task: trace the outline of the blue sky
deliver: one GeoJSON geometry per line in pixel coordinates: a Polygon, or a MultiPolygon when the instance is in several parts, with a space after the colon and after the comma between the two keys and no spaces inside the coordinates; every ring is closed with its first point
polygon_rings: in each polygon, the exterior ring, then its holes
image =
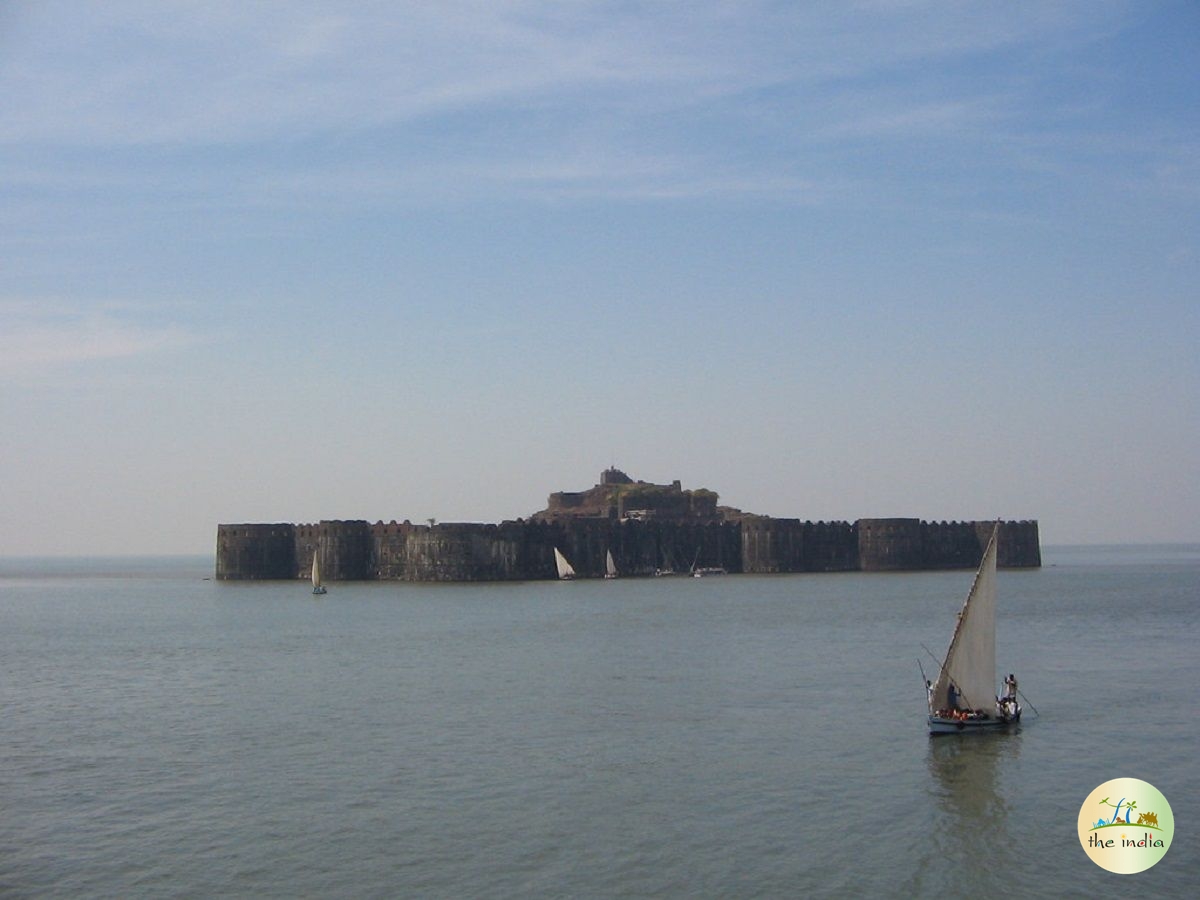
{"type": "Polygon", "coordinates": [[[902,515],[932,519],[1039,518],[1044,543],[1200,541],[1200,313],[1200,7],[1193,3],[729,2],[85,3],[47,1],[0,5],[0,409],[7,427],[0,443],[0,554],[211,553],[217,522],[342,518],[499,521],[541,509],[550,490],[587,488],[613,462],[639,478],[718,490],[724,502],[755,512],[817,520],[902,515]]]}

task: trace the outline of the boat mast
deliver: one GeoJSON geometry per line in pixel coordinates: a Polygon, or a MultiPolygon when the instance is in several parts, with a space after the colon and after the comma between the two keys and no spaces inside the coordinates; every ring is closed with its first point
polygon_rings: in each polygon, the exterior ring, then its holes
{"type": "Polygon", "coordinates": [[[949,684],[954,684],[966,706],[973,709],[988,709],[992,708],[995,689],[995,580],[998,530],[998,523],[994,528],[966,600],[960,613],[947,652],[932,693],[931,704],[935,710],[949,705],[949,684]]]}

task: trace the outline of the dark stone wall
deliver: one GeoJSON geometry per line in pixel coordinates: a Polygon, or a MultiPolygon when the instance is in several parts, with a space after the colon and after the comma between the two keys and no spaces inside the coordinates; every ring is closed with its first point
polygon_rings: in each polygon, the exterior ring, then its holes
{"type": "Polygon", "coordinates": [[[284,523],[271,524],[227,524],[218,526],[215,575],[219,579],[234,580],[295,578],[297,574],[295,554],[295,525],[284,523]]]}
{"type": "Polygon", "coordinates": [[[296,573],[290,577],[310,578],[313,554],[320,551],[320,564],[323,581],[368,580],[375,577],[371,547],[371,526],[364,520],[323,520],[319,523],[298,525],[295,530],[295,554],[296,573]]]}
{"type": "Polygon", "coordinates": [[[910,570],[930,567],[930,562],[924,547],[922,523],[918,519],[900,518],[863,519],[856,522],[859,561],[861,569],[867,571],[910,570]]]}
{"type": "Polygon", "coordinates": [[[679,524],[648,521],[623,521],[597,518],[568,521],[512,521],[499,524],[447,523],[430,526],[405,524],[373,525],[371,532],[374,578],[413,581],[474,581],[552,579],[557,577],[553,551],[557,547],[571,563],[580,577],[599,577],[604,574],[606,555],[610,549],[621,575],[650,575],[663,568],[686,572],[692,566],[722,566],[732,572],[741,571],[740,530],[735,523],[679,524]]]}
{"type": "MultiPolygon", "coordinates": [[[[930,522],[923,525],[923,537],[926,557],[930,560],[930,568],[968,568],[978,565],[990,537],[993,523],[930,522]]],[[[1002,539],[1000,550],[1004,551],[1004,543],[1002,539]]]]}
{"type": "MultiPolygon", "coordinates": [[[[856,523],[861,568],[865,571],[974,568],[978,566],[996,523],[991,521],[975,522],[924,522],[914,519],[864,519],[856,523]]],[[[998,565],[1002,568],[1039,567],[1041,563],[1038,525],[1037,521],[1000,522],[998,565]]]]}
{"type": "MultiPolygon", "coordinates": [[[[322,534],[319,524],[302,524],[295,527],[295,554],[297,571],[293,577],[310,578],[313,554],[320,545],[322,534]]],[[[326,563],[322,559],[322,572],[326,563]]],[[[323,575],[323,579],[329,576],[323,575]]]]}
{"type": "Polygon", "coordinates": [[[858,544],[854,526],[844,522],[802,522],[797,519],[745,519],[741,526],[743,572],[766,574],[772,573],[850,571],[859,569],[858,544]]]}
{"type": "MultiPolygon", "coordinates": [[[[611,550],[621,576],[646,576],[666,568],[680,573],[702,567],[721,567],[730,572],[757,574],[838,571],[889,571],[977,567],[995,522],[928,523],[915,519],[865,519],[853,524],[749,517],[738,521],[704,522],[592,518],[505,522],[500,524],[446,523],[435,526],[357,521],[323,521],[315,525],[218,525],[216,572],[217,579],[292,579],[309,577],[313,553],[320,552],[324,580],[487,581],[552,579],[556,577],[553,552],[556,546],[572,564],[579,577],[600,577],[604,574],[606,552],[611,550]]],[[[1003,567],[1038,567],[1041,563],[1037,521],[1001,523],[999,564],[1003,567]]]]}
{"type": "MultiPolygon", "coordinates": [[[[1041,566],[1039,526],[1036,520],[1001,522],[1000,527],[998,554],[998,566],[1005,568],[1037,568],[1041,566]]],[[[988,523],[980,523],[981,527],[986,528],[988,523]]],[[[982,546],[986,548],[986,536],[982,546]]]]}
{"type": "Polygon", "coordinates": [[[371,534],[375,575],[379,579],[431,582],[489,581],[524,579],[529,568],[527,545],[529,536],[521,529],[502,525],[467,523],[444,523],[432,527],[424,525],[375,525],[371,534]]]}
{"type": "Polygon", "coordinates": [[[318,545],[321,556],[321,571],[325,581],[366,580],[376,577],[373,565],[370,526],[366,521],[359,520],[339,521],[323,521],[319,525],[321,539],[318,545]]]}

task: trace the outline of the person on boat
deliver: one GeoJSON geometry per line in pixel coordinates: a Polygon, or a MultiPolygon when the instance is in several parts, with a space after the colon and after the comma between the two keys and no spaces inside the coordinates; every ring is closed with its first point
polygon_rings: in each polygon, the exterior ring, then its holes
{"type": "Polygon", "coordinates": [[[1005,698],[1010,700],[1015,703],[1017,694],[1017,681],[1014,674],[1010,673],[1006,678],[1004,682],[1006,690],[1005,694],[1005,698]]]}
{"type": "Polygon", "coordinates": [[[1012,720],[1015,716],[1015,701],[1010,697],[1006,695],[998,700],[998,709],[1001,719],[1007,722],[1012,720]]]}
{"type": "Polygon", "coordinates": [[[958,711],[958,704],[959,692],[953,682],[951,682],[948,687],[948,705],[951,710],[958,711]]]}

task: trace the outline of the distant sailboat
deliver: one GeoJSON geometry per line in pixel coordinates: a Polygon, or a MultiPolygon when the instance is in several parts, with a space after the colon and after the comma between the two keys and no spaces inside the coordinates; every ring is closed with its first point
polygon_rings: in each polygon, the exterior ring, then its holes
{"type": "Polygon", "coordinates": [[[996,684],[996,635],[995,616],[998,525],[991,536],[971,589],[959,615],[946,657],[937,678],[928,688],[928,721],[931,734],[952,733],[996,729],[1019,721],[1022,710],[1016,699],[1016,682],[1012,677],[1005,697],[998,701],[994,692],[996,684]]]}
{"type": "Polygon", "coordinates": [[[727,570],[723,567],[718,566],[698,567],[697,566],[701,550],[699,546],[690,569],[691,575],[696,578],[700,578],[718,575],[723,575],[727,574],[727,570]]]}
{"type": "Polygon", "coordinates": [[[571,565],[556,546],[554,550],[555,561],[559,580],[571,580],[575,579],[576,575],[575,571],[571,565]]]}
{"type": "Polygon", "coordinates": [[[605,579],[614,579],[618,577],[618,573],[611,550],[608,550],[606,557],[606,566],[605,579]]]}
{"type": "Polygon", "coordinates": [[[669,553],[665,549],[663,552],[663,567],[655,569],[654,576],[659,577],[672,576],[676,574],[674,569],[673,562],[669,553]]]}
{"type": "Polygon", "coordinates": [[[315,595],[322,595],[327,593],[326,589],[322,584],[319,566],[319,549],[314,551],[311,574],[311,578],[313,587],[312,592],[315,595]]]}

